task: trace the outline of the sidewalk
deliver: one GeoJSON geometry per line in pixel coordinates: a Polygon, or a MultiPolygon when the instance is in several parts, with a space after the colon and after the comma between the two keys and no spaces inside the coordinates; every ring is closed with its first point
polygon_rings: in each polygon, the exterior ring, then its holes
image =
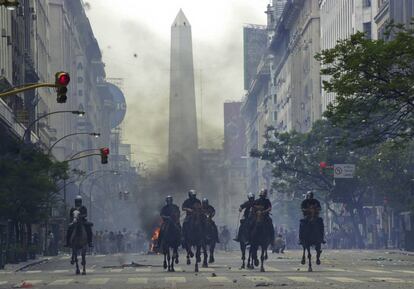
{"type": "Polygon", "coordinates": [[[29,260],[25,262],[21,262],[17,264],[6,264],[4,270],[0,270],[0,272],[11,272],[20,271],[31,267],[42,263],[50,261],[51,259],[55,257],[56,256],[37,256],[36,259],[32,260],[29,260]]]}

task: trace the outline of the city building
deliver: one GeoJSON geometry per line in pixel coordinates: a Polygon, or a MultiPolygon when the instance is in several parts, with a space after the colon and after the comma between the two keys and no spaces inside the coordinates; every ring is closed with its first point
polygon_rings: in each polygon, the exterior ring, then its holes
{"type": "Polygon", "coordinates": [[[378,38],[383,39],[387,37],[385,34],[387,25],[391,21],[402,24],[409,25],[412,21],[413,16],[414,18],[414,4],[412,0],[377,0],[379,1],[374,1],[373,5],[375,8],[377,13],[375,15],[375,22],[378,28],[377,27],[378,38]]]}
{"type": "MultiPolygon", "coordinates": [[[[373,39],[377,39],[377,29],[374,19],[376,8],[375,4],[371,4],[371,0],[343,0],[339,1],[331,0],[325,0],[319,2],[320,10],[320,28],[321,50],[334,48],[339,40],[347,39],[353,34],[359,31],[365,33],[368,38],[373,39]]],[[[335,100],[335,93],[329,93],[322,89],[322,113],[326,110],[328,104],[335,100]]],[[[323,76],[322,77],[322,81],[327,79],[323,76]]]]}
{"type": "MultiPolygon", "coordinates": [[[[304,1],[297,1],[287,0],[283,12],[270,35],[269,41],[270,67],[270,76],[269,101],[272,111],[272,122],[279,131],[287,131],[307,132],[311,129],[313,122],[321,117],[321,101],[320,64],[313,58],[320,50],[320,30],[319,1],[314,0],[304,1]]],[[[274,22],[268,22],[269,29],[273,29],[274,22]]]]}

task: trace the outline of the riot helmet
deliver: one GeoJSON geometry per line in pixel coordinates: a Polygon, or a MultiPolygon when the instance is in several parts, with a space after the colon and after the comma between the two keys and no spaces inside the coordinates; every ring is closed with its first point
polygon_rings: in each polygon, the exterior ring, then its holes
{"type": "Polygon", "coordinates": [[[313,199],[314,195],[315,194],[311,191],[308,191],[306,194],[306,199],[313,199]]]}
{"type": "Polygon", "coordinates": [[[194,190],[190,190],[188,193],[189,198],[191,199],[195,199],[196,197],[196,191],[194,190]]]}
{"type": "Polygon", "coordinates": [[[202,204],[206,206],[210,205],[209,204],[209,202],[207,198],[203,198],[202,200],[202,204]]]}
{"type": "Polygon", "coordinates": [[[82,197],[81,195],[77,195],[75,199],[75,206],[78,207],[82,206],[82,197]]]}
{"type": "Polygon", "coordinates": [[[250,192],[249,192],[247,196],[249,201],[254,201],[255,199],[255,197],[254,193],[250,192]]]}
{"type": "Polygon", "coordinates": [[[267,189],[262,189],[259,194],[259,197],[263,199],[267,198],[267,189]]]}
{"type": "Polygon", "coordinates": [[[166,200],[166,204],[169,205],[173,204],[173,197],[170,195],[168,195],[165,200],[166,200]]]}

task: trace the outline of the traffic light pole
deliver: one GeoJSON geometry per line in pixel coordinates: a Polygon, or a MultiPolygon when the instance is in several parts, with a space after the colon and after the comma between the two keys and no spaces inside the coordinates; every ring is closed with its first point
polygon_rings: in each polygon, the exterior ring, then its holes
{"type": "Polygon", "coordinates": [[[88,157],[93,156],[99,156],[102,154],[98,154],[97,153],[93,154],[90,154],[82,156],[76,157],[77,158],[72,158],[66,161],[67,162],[73,161],[88,157]]]}
{"type": "Polygon", "coordinates": [[[25,85],[21,87],[14,88],[11,90],[4,92],[0,93],[0,98],[1,98],[14,95],[19,93],[27,91],[32,90],[39,88],[48,87],[55,88],[59,87],[59,86],[53,83],[34,83],[36,84],[31,84],[25,85]]]}

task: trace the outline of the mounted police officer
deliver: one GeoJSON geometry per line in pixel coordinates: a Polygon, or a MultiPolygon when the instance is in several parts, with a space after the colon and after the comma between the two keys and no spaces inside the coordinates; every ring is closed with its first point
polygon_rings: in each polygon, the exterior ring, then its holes
{"type": "Polygon", "coordinates": [[[250,192],[247,197],[248,197],[248,200],[242,204],[241,204],[239,208],[239,212],[241,212],[244,210],[242,219],[240,221],[240,227],[237,236],[233,241],[240,242],[242,236],[243,236],[247,233],[248,229],[248,221],[251,214],[251,213],[255,199],[255,195],[254,194],[250,192]]]}
{"type": "Polygon", "coordinates": [[[183,223],[183,236],[185,239],[188,233],[188,229],[190,219],[190,217],[196,205],[197,206],[201,208],[201,203],[199,199],[197,199],[197,194],[195,190],[190,190],[188,193],[188,199],[186,199],[182,205],[182,210],[186,212],[186,216],[183,223]]]}
{"type": "Polygon", "coordinates": [[[179,207],[175,204],[173,202],[173,197],[169,195],[165,198],[166,203],[167,204],[163,206],[161,210],[160,215],[163,221],[163,222],[160,229],[160,234],[158,240],[158,244],[160,244],[163,234],[165,230],[165,226],[167,221],[172,221],[181,231],[180,220],[180,211],[179,207]]]}
{"type": "MultiPolygon", "coordinates": [[[[86,207],[82,205],[82,198],[79,194],[75,199],[75,207],[70,208],[70,220],[73,220],[74,216],[74,211],[78,210],[80,214],[79,216],[81,221],[83,222],[87,236],[88,243],[89,247],[93,247],[92,238],[92,228],[93,224],[87,221],[87,209],[86,207]]],[[[72,236],[73,228],[74,227],[72,223],[70,223],[67,231],[65,248],[66,247],[70,247],[70,240],[72,236]]]]}
{"type": "Polygon", "coordinates": [[[272,205],[270,201],[267,197],[268,193],[267,189],[262,189],[259,194],[259,198],[254,201],[252,211],[256,214],[262,214],[267,225],[268,230],[271,235],[271,239],[272,245],[274,242],[275,234],[272,220],[270,216],[270,213],[272,209],[272,205]]]}
{"type": "Polygon", "coordinates": [[[302,236],[301,232],[303,232],[303,228],[308,220],[312,217],[316,217],[317,222],[319,229],[320,236],[319,237],[322,243],[326,243],[324,239],[324,225],[323,220],[319,215],[321,208],[320,202],[316,199],[314,198],[314,194],[311,190],[306,193],[306,198],[302,201],[301,205],[301,209],[304,217],[300,222],[300,234],[299,238],[300,240],[300,244],[302,244],[302,241],[304,236],[302,236]]]}
{"type": "Polygon", "coordinates": [[[218,229],[213,219],[213,216],[214,218],[216,212],[213,206],[209,204],[209,202],[207,198],[203,198],[202,201],[202,209],[208,221],[209,222],[213,225],[214,229],[214,237],[216,242],[219,243],[218,230],[218,229]]]}

